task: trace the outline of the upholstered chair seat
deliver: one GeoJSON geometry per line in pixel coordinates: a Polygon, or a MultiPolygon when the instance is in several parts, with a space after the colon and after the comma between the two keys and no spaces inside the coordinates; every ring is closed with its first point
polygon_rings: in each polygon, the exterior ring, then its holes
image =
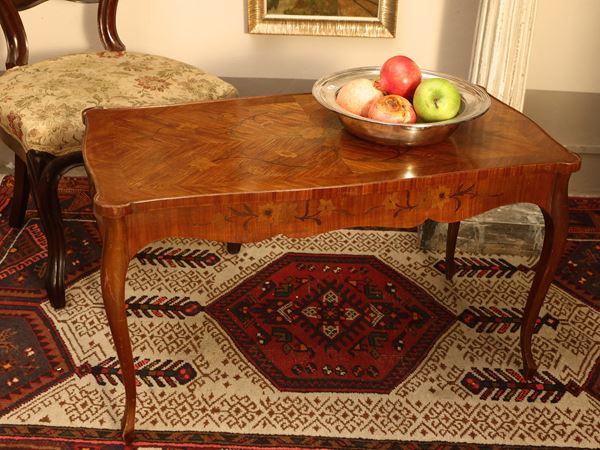
{"type": "Polygon", "coordinates": [[[237,90],[228,83],[193,66],[165,57],[133,52],[104,51],[100,52],[68,55],[10,69],[0,77],[0,125],[4,131],[21,143],[21,148],[47,152],[55,156],[61,156],[80,149],[84,132],[81,112],[92,107],[122,107],[163,105],[220,99],[237,96],[237,90]]]}

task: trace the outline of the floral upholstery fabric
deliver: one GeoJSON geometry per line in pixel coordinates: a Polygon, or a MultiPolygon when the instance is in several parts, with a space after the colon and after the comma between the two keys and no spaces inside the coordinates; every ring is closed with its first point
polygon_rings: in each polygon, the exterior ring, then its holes
{"type": "Polygon", "coordinates": [[[47,152],[59,156],[81,148],[84,131],[82,111],[91,107],[134,107],[164,105],[235,97],[238,93],[233,86],[218,78],[190,65],[164,57],[131,52],[100,52],[70,55],[47,60],[34,64],[12,68],[0,76],[0,126],[9,134],[18,140],[26,151],[33,149],[47,152]]]}

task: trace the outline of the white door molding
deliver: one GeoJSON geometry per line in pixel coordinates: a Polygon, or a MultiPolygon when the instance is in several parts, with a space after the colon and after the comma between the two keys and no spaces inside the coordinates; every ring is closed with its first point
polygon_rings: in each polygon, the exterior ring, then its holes
{"type": "Polygon", "coordinates": [[[484,86],[490,94],[521,111],[525,94],[526,80],[534,25],[537,0],[480,0],[473,55],[470,71],[470,82],[484,86]]]}

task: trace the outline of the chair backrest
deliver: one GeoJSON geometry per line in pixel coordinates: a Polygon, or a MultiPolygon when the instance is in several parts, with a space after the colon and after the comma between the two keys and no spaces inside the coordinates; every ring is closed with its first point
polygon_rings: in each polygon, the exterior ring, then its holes
{"type": "MultiPolygon", "coordinates": [[[[19,12],[33,7],[45,2],[47,0],[0,0],[0,23],[6,39],[7,46],[6,69],[16,66],[28,64],[29,51],[27,41],[27,36],[19,12]]],[[[116,13],[118,0],[99,0],[98,5],[97,23],[99,36],[104,48],[109,51],[125,51],[125,46],[121,41],[117,32],[116,25],[116,13]]]]}

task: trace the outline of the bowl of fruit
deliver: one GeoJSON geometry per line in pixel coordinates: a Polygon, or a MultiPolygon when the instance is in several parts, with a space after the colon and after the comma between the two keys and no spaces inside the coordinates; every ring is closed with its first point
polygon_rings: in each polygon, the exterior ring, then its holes
{"type": "Polygon", "coordinates": [[[409,57],[396,56],[387,60],[382,67],[374,66],[354,68],[328,75],[315,82],[312,93],[316,100],[325,107],[336,112],[343,126],[353,135],[372,142],[390,145],[415,146],[435,144],[448,138],[460,124],[483,115],[490,108],[491,100],[485,89],[454,76],[421,69],[409,57]]]}

